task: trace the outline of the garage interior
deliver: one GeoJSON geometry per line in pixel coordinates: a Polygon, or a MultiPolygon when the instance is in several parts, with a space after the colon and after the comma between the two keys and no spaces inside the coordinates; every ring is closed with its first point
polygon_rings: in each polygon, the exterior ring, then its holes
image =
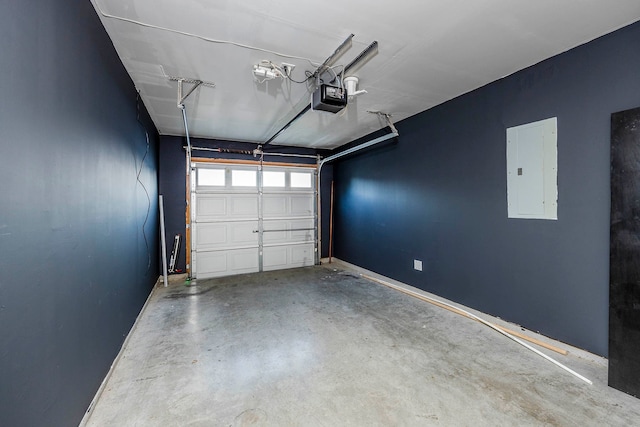
{"type": "Polygon", "coordinates": [[[0,108],[0,196],[0,425],[410,425],[520,425],[631,424],[640,414],[640,276],[636,238],[637,150],[640,140],[640,5],[635,1],[507,2],[411,2],[403,6],[350,1],[338,10],[288,1],[208,4],[200,1],[66,1],[5,2],[0,13],[2,89],[0,108]],[[580,378],[489,326],[460,315],[460,309],[539,341],[526,344],[585,378],[580,378]],[[182,241],[165,288],[163,251],[170,258],[176,234],[182,241]]]}

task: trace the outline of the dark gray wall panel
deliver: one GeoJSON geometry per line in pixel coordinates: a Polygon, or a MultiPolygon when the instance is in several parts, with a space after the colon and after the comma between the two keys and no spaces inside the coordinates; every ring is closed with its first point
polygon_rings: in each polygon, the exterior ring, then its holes
{"type": "Polygon", "coordinates": [[[486,312],[493,314],[602,355],[607,355],[609,222],[609,122],[611,113],[636,106],[640,100],[640,79],[636,78],[640,63],[640,24],[635,24],[531,67],[399,123],[399,141],[338,162],[334,168],[338,187],[336,226],[336,256],[340,258],[486,312]],[[506,128],[554,116],[558,117],[558,176],[559,194],[558,221],[507,219],[506,188],[506,128]],[[424,260],[424,272],[413,270],[413,258],[424,260]]]}
{"type": "Polygon", "coordinates": [[[640,398],[640,242],[637,238],[640,234],[640,223],[638,219],[640,207],[640,131],[640,108],[613,113],[611,119],[611,216],[610,249],[610,274],[609,381],[609,385],[640,398]]]}
{"type": "MultiPolygon", "coordinates": [[[[178,234],[185,235],[185,205],[186,189],[185,150],[181,147],[186,146],[186,137],[160,136],[159,166],[159,180],[160,192],[164,198],[165,224],[167,239],[167,258],[171,253],[174,235],[178,234]]],[[[322,236],[323,256],[327,256],[329,236],[328,232],[330,183],[332,176],[332,165],[324,166],[321,188],[323,199],[322,220],[322,236]]],[[[193,147],[220,148],[252,151],[257,147],[257,143],[252,143],[192,138],[191,142],[193,147]]],[[[252,160],[258,159],[243,154],[210,152],[193,150],[192,157],[252,160]]],[[[270,145],[264,148],[265,153],[270,152],[311,155],[326,154],[325,152],[308,149],[270,145]]],[[[264,156],[266,161],[293,163],[315,164],[317,160],[301,158],[264,156]]],[[[182,243],[177,267],[185,272],[185,245],[182,243]]],[[[180,114],[177,107],[176,114],[180,114]]]]}
{"type": "Polygon", "coordinates": [[[148,154],[144,128],[137,120],[136,91],[89,1],[56,1],[3,2],[0,6],[0,94],[0,316],[0,426],[78,425],[158,276],[157,251],[157,134],[142,105],[139,117],[151,134],[148,154]]]}

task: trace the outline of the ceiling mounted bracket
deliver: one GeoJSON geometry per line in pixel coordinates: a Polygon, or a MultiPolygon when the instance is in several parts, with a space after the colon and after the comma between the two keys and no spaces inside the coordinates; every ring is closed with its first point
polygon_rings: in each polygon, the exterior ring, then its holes
{"type": "Polygon", "coordinates": [[[189,78],[168,76],[169,80],[178,82],[177,99],[177,108],[181,110],[185,130],[185,134],[187,142],[186,159],[186,163],[187,177],[189,177],[191,172],[191,151],[192,151],[189,132],[186,108],[184,102],[199,86],[215,87],[215,83],[202,81],[203,80],[189,78]],[[185,95],[183,85],[183,84],[185,83],[193,85],[185,95]]]}
{"type": "Polygon", "coordinates": [[[372,111],[368,110],[367,112],[373,114],[377,114],[379,117],[384,118],[387,124],[392,131],[394,133],[398,134],[398,132],[394,124],[391,120],[392,115],[388,113],[386,113],[379,111],[372,111]]]}
{"type": "Polygon", "coordinates": [[[199,87],[202,83],[201,81],[196,81],[189,91],[185,94],[183,96],[183,84],[184,80],[178,80],[178,103],[177,101],[178,106],[184,105],[183,104],[184,100],[199,87]]]}
{"type": "Polygon", "coordinates": [[[253,157],[258,157],[263,158],[264,153],[262,149],[262,145],[258,145],[258,147],[257,148],[253,150],[253,157]]]}
{"type": "Polygon", "coordinates": [[[211,87],[211,88],[215,87],[215,83],[202,81],[203,80],[189,78],[177,77],[169,77],[169,80],[178,82],[178,86],[177,105],[180,109],[184,102],[198,87],[202,86],[211,87]],[[184,83],[192,84],[193,85],[186,94],[183,94],[184,91],[183,86],[184,83]]]}

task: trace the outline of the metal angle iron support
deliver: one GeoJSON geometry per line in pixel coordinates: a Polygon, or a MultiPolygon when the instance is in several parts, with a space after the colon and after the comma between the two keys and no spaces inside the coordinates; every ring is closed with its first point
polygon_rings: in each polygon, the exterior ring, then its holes
{"type": "Polygon", "coordinates": [[[366,48],[348,64],[344,67],[343,74],[346,75],[350,72],[354,72],[358,69],[374,56],[378,53],[378,41],[374,41],[366,48]]]}
{"type": "Polygon", "coordinates": [[[197,79],[178,77],[169,77],[169,80],[178,82],[178,88],[177,105],[179,109],[184,102],[198,87],[202,86],[214,88],[216,84],[212,82],[208,82],[197,79]],[[185,83],[191,84],[193,85],[187,93],[183,95],[183,84],[185,83]]]}
{"type": "MultiPolygon", "coordinates": [[[[207,82],[197,79],[192,79],[180,77],[174,77],[168,76],[169,80],[178,82],[177,95],[177,108],[181,110],[184,124],[187,143],[186,156],[186,172],[187,188],[189,191],[192,184],[192,167],[191,163],[192,155],[192,151],[186,109],[184,102],[198,87],[202,86],[215,87],[215,83],[207,82]],[[188,83],[193,85],[188,92],[184,95],[183,84],[188,83]]],[[[187,246],[192,246],[185,249],[188,251],[193,249],[192,230],[188,222],[185,228],[187,246]]],[[[191,259],[188,253],[187,258],[186,266],[188,274],[191,275],[193,265],[196,261],[191,259]]],[[[191,197],[188,196],[186,200],[187,210],[191,213],[191,197]]]]}
{"type": "Polygon", "coordinates": [[[287,123],[270,138],[262,145],[266,145],[272,142],[283,132],[290,127],[291,123],[292,124],[308,111],[312,108],[310,103],[307,105],[299,112],[287,123]]]}
{"type": "Polygon", "coordinates": [[[398,132],[394,124],[391,119],[392,115],[391,114],[378,111],[367,110],[368,113],[373,114],[377,114],[377,115],[385,120],[387,124],[394,133],[398,134],[398,132]]]}
{"type": "Polygon", "coordinates": [[[202,83],[201,81],[197,81],[186,94],[183,95],[183,80],[179,80],[178,83],[178,106],[180,107],[189,95],[191,95],[202,83]]]}
{"type": "Polygon", "coordinates": [[[355,35],[353,33],[348,36],[334,52],[319,66],[313,74],[316,80],[316,87],[318,84],[317,80],[324,70],[332,66],[352,45],[352,40],[355,35]]]}
{"type": "Polygon", "coordinates": [[[186,112],[186,108],[184,102],[198,87],[202,86],[211,87],[211,88],[215,87],[215,83],[211,82],[206,82],[198,79],[168,76],[170,81],[177,81],[178,85],[177,92],[177,108],[181,110],[183,118],[187,143],[187,174],[190,175],[191,151],[191,145],[186,112]],[[183,86],[185,82],[193,85],[185,95],[183,86]]]}

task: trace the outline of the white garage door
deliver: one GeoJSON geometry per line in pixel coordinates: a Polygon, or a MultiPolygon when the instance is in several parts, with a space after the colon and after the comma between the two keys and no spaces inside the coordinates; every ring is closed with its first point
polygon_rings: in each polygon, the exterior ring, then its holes
{"type": "Polygon", "coordinates": [[[191,276],[201,279],[253,272],[308,266],[316,264],[316,214],[315,169],[286,167],[234,165],[223,164],[195,163],[192,176],[191,219],[191,276]]]}

